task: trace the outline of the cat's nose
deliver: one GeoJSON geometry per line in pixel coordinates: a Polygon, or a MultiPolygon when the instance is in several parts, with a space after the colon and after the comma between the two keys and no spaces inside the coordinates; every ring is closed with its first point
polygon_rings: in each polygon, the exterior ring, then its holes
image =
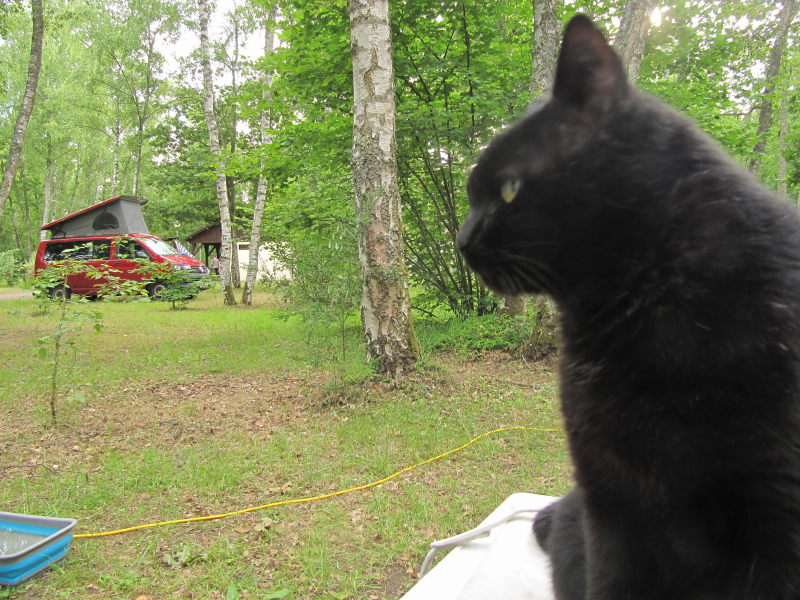
{"type": "Polygon", "coordinates": [[[466,219],[459,229],[456,240],[457,249],[464,255],[474,243],[476,238],[476,231],[479,224],[479,220],[474,211],[470,211],[466,219]]]}

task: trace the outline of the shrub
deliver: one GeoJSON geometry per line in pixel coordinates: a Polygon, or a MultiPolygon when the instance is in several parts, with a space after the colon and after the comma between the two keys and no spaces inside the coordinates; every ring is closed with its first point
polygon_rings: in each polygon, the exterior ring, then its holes
{"type": "Polygon", "coordinates": [[[22,261],[17,250],[13,249],[0,252],[0,282],[3,282],[7,285],[14,285],[24,279],[25,268],[24,261],[22,261]]]}
{"type": "Polygon", "coordinates": [[[419,327],[421,339],[427,350],[446,349],[453,349],[462,354],[471,354],[494,350],[517,352],[521,350],[529,340],[531,333],[531,323],[520,317],[510,317],[506,315],[491,314],[479,316],[473,316],[462,319],[452,319],[442,323],[420,322],[419,327]]]}

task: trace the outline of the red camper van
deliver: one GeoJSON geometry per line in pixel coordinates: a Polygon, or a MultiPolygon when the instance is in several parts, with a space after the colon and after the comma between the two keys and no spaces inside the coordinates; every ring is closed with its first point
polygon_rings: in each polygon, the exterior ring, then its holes
{"type": "MultiPolygon", "coordinates": [[[[77,273],[67,277],[66,286],[55,286],[50,289],[50,296],[57,298],[64,294],[77,294],[87,296],[97,296],[109,280],[96,276],[106,270],[112,276],[135,281],[145,281],[145,274],[134,272],[141,267],[141,259],[146,259],[161,265],[168,270],[178,271],[185,281],[205,281],[209,276],[209,269],[200,261],[193,257],[182,254],[175,248],[157,236],[149,234],[141,212],[141,206],[146,203],[145,199],[129,196],[119,196],[87,208],[45,225],[41,229],[51,231],[51,239],[39,243],[35,263],[36,276],[52,262],[64,260],[76,260],[92,267],[93,276],[77,273]]],[[[158,296],[165,286],[165,282],[151,276],[146,288],[150,296],[158,296]]]]}

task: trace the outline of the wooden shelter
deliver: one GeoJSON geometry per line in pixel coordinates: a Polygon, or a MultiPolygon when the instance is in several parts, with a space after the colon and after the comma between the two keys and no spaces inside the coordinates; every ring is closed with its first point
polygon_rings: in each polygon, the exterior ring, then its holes
{"type": "MultiPolygon", "coordinates": [[[[197,251],[202,248],[202,254],[201,258],[206,265],[209,265],[210,259],[214,256],[220,257],[221,243],[222,239],[221,232],[221,226],[218,222],[201,229],[187,236],[186,240],[189,245],[192,252],[196,255],[201,254],[197,251]]],[[[238,229],[234,229],[234,240],[245,239],[246,235],[244,232],[238,229]]]]}

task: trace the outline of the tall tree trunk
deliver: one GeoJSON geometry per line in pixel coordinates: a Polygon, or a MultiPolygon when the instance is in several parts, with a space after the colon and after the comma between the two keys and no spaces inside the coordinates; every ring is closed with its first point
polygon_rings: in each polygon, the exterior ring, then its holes
{"type": "Polygon", "coordinates": [[[0,232],[2,228],[4,209],[14,181],[21,157],[27,125],[33,110],[41,66],[44,29],[44,22],[42,0],[31,0],[32,24],[32,30],[31,49],[26,84],[9,147],[9,152],[0,184],[0,232]]]}
{"type": "Polygon", "coordinates": [[[132,192],[132,196],[138,196],[139,194],[141,170],[143,146],[144,144],[144,129],[145,123],[140,119],[137,125],[137,143],[135,159],[132,192]]]}
{"type": "Polygon", "coordinates": [[[362,295],[361,318],[366,343],[368,359],[375,362],[378,372],[396,378],[413,370],[418,357],[419,349],[412,323],[405,260],[397,171],[394,82],[388,0],[349,0],[349,8],[354,90],[354,129],[352,164],[356,211],[361,229],[359,237],[359,255],[362,277],[362,295]]]}
{"type": "Polygon", "coordinates": [[[231,256],[232,246],[231,223],[224,170],[220,148],[218,125],[214,111],[213,85],[209,47],[208,24],[210,10],[208,0],[198,0],[199,12],[201,56],[203,79],[203,106],[208,129],[211,152],[219,162],[216,168],[216,189],[221,229],[220,274],[224,301],[224,305],[235,305],[236,303],[231,282],[231,256]]]}
{"type": "Polygon", "coordinates": [[[784,197],[788,197],[788,165],[786,157],[787,145],[787,139],[789,132],[789,103],[787,98],[783,97],[780,102],[779,121],[779,143],[778,166],[778,176],[777,189],[778,193],[784,197]]]}
{"type": "Polygon", "coordinates": [[[147,39],[145,84],[141,103],[135,92],[131,91],[131,98],[137,114],[137,138],[132,190],[134,197],[140,194],[142,155],[143,151],[146,125],[150,117],[150,102],[155,86],[153,72],[153,66],[155,54],[155,45],[157,38],[157,32],[153,31],[153,23],[148,23],[146,33],[147,39]]]}
{"type": "MultiPolygon", "coordinates": [[[[44,196],[43,210],[41,224],[43,226],[51,221],[52,199],[52,186],[53,172],[52,149],[50,140],[48,140],[46,160],[46,169],[44,183],[44,188],[43,192],[44,196]]],[[[39,240],[42,241],[46,238],[46,231],[40,229],[39,234],[39,240]]]]}
{"type": "Polygon", "coordinates": [[[749,164],[749,169],[753,174],[758,175],[767,142],[767,134],[772,125],[773,117],[773,102],[772,98],[780,71],[783,54],[794,11],[794,0],[784,0],[779,23],[776,32],[775,42],[771,49],[766,74],[766,81],[761,103],[757,136],[758,140],[753,149],[753,155],[749,164]]]}
{"type": "Polygon", "coordinates": [[[533,23],[534,39],[532,55],[532,73],[530,89],[531,98],[535,98],[552,88],[558,53],[558,48],[561,28],[556,16],[556,0],[533,0],[533,23]]]}
{"type": "Polygon", "coordinates": [[[651,25],[649,17],[657,5],[657,0],[628,0],[625,5],[618,34],[614,42],[614,49],[620,57],[626,69],[629,80],[632,84],[636,83],[644,51],[646,37],[651,25]]]}
{"type": "MultiPolygon", "coordinates": [[[[236,103],[238,96],[237,74],[239,65],[239,19],[234,15],[232,19],[233,31],[233,44],[234,58],[231,64],[231,79],[232,83],[231,90],[231,131],[230,148],[231,156],[235,155],[237,144],[238,114],[236,103]]],[[[230,216],[232,224],[232,233],[236,230],[235,222],[236,214],[236,194],[235,190],[236,180],[232,175],[226,175],[226,184],[228,193],[230,216]]],[[[238,240],[234,238],[231,260],[232,284],[238,289],[241,285],[241,281],[239,263],[238,240]]]]}
{"type": "MultiPolygon", "coordinates": [[[[533,0],[533,22],[534,40],[532,54],[532,71],[530,88],[531,100],[551,90],[554,81],[561,30],[561,25],[556,16],[556,9],[561,0],[533,0]]],[[[531,298],[534,320],[532,332],[526,348],[526,356],[539,360],[555,352],[555,337],[557,314],[553,301],[544,295],[531,298]]],[[[527,312],[528,297],[521,296],[517,298],[504,297],[500,313],[512,316],[524,316],[527,312]]]]}
{"type": "MultiPolygon", "coordinates": [[[[231,225],[231,283],[234,288],[240,288],[241,282],[239,265],[238,238],[236,233],[237,229],[235,219],[235,198],[236,194],[235,189],[235,180],[233,176],[226,175],[225,178],[228,201],[229,218],[231,225]]],[[[231,155],[235,150],[235,144],[231,143],[231,155]]]]}
{"type": "MultiPolygon", "coordinates": [[[[268,183],[264,173],[266,165],[263,158],[260,165],[260,171],[254,208],[249,247],[249,258],[245,283],[242,295],[241,304],[251,305],[253,292],[257,277],[259,250],[261,239],[261,230],[268,183]]],[[[272,125],[269,105],[271,98],[272,72],[266,72],[263,79],[262,96],[265,105],[260,117],[260,141],[262,149],[269,145],[271,138],[271,131],[272,125]]],[[[275,40],[274,30],[277,13],[277,6],[273,3],[269,9],[265,26],[264,55],[266,59],[274,52],[275,40]]]]}
{"type": "Polygon", "coordinates": [[[113,129],[114,137],[113,158],[113,162],[111,180],[111,190],[114,195],[116,195],[119,188],[120,166],[121,143],[122,137],[122,124],[119,117],[120,107],[119,98],[116,101],[116,110],[117,116],[115,119],[113,129]]]}
{"type": "Polygon", "coordinates": [[[31,257],[33,250],[33,241],[32,237],[33,233],[30,216],[30,208],[28,196],[28,182],[25,176],[25,163],[24,160],[21,164],[22,169],[21,173],[22,177],[22,190],[23,212],[23,219],[24,231],[26,232],[25,239],[25,257],[31,257]]]}

